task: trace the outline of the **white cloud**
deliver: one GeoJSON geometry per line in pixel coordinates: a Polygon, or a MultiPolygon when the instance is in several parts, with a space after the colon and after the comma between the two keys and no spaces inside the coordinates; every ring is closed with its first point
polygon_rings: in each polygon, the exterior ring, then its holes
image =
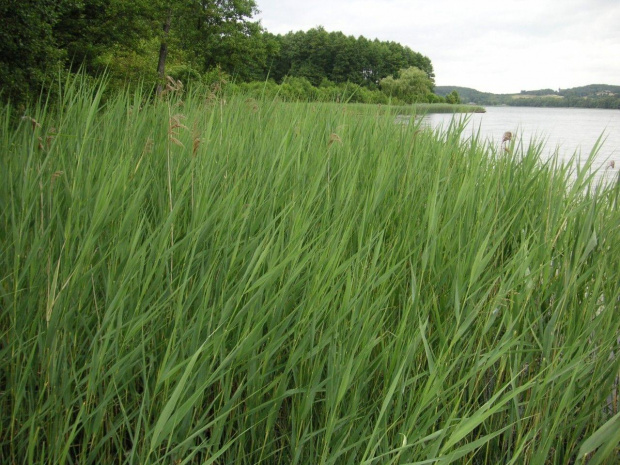
{"type": "Polygon", "coordinates": [[[278,33],[307,29],[321,25],[329,31],[341,31],[349,35],[397,41],[429,57],[434,65],[437,85],[460,85],[492,92],[517,92],[523,89],[571,87],[593,83],[620,84],[620,0],[511,0],[500,2],[493,0],[448,0],[420,1],[388,0],[380,2],[365,0],[318,0],[310,3],[291,0],[257,0],[262,22],[269,32],[278,33]]]}

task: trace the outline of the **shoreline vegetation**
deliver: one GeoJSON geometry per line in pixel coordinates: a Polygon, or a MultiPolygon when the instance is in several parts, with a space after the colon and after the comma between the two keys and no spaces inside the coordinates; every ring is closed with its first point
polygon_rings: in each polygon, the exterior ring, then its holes
{"type": "Polygon", "coordinates": [[[0,305],[0,463],[250,464],[561,463],[615,464],[620,454],[620,414],[618,409],[620,270],[620,183],[595,185],[588,165],[542,160],[540,144],[525,145],[514,137],[502,151],[473,136],[462,140],[463,123],[455,122],[443,130],[428,128],[415,119],[409,125],[394,124],[393,109],[331,103],[290,103],[196,86],[184,90],[174,80],[157,100],[147,91],[105,90],[75,76],[58,86],[54,105],[42,100],[23,115],[6,104],[0,116],[0,305]]]}
{"type": "Polygon", "coordinates": [[[397,104],[377,104],[355,103],[314,102],[313,102],[304,102],[310,104],[314,103],[322,106],[335,106],[341,109],[341,111],[347,112],[351,115],[370,116],[384,115],[389,114],[397,116],[418,116],[427,114],[474,113],[483,113],[486,111],[483,107],[474,105],[458,104],[424,103],[420,103],[407,105],[397,104]]]}
{"type": "Polygon", "coordinates": [[[397,106],[396,108],[399,114],[408,114],[445,113],[485,113],[486,111],[483,106],[464,104],[454,104],[430,103],[426,104],[422,103],[419,103],[408,106],[397,106]]]}
{"type": "Polygon", "coordinates": [[[298,102],[312,102],[338,105],[343,104],[356,111],[371,112],[373,108],[377,108],[381,111],[396,111],[404,115],[409,115],[431,113],[483,113],[487,111],[481,106],[461,103],[457,96],[452,103],[429,98],[430,102],[422,101],[406,102],[406,98],[389,95],[377,89],[370,90],[361,86],[349,83],[336,84],[329,81],[316,89],[306,78],[286,78],[282,84],[278,84],[271,80],[265,82],[241,83],[233,83],[226,81],[224,77],[223,80],[214,82],[210,86],[218,89],[228,95],[241,95],[247,98],[280,100],[291,103],[298,102]]]}
{"type": "Polygon", "coordinates": [[[483,113],[487,110],[480,106],[462,104],[428,103],[417,103],[408,105],[396,104],[389,104],[385,105],[377,104],[373,105],[369,104],[351,103],[346,104],[332,103],[324,103],[330,105],[341,106],[355,114],[366,114],[373,113],[385,114],[387,113],[399,115],[406,115],[410,116],[437,113],[483,113]]]}

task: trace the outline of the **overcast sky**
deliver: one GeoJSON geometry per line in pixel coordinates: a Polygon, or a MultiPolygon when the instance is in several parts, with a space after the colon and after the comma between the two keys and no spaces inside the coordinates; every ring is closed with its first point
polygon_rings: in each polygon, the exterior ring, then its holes
{"type": "Polygon", "coordinates": [[[262,25],[270,32],[277,34],[323,26],[327,31],[341,31],[346,34],[399,42],[430,58],[434,67],[437,85],[457,85],[495,93],[514,93],[524,90],[567,88],[598,83],[620,85],[620,0],[340,0],[257,0],[262,25]]]}

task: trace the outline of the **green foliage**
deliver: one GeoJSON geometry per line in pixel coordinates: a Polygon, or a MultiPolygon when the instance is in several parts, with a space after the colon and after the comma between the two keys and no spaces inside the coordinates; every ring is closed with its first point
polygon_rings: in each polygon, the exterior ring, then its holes
{"type": "Polygon", "coordinates": [[[214,67],[208,71],[201,74],[201,83],[207,87],[211,87],[215,85],[219,87],[225,86],[231,83],[232,79],[230,75],[224,71],[219,67],[214,67]]]}
{"type": "Polygon", "coordinates": [[[0,16],[2,20],[0,31],[0,101],[11,100],[14,105],[24,105],[29,98],[38,93],[48,74],[56,72],[63,54],[56,46],[53,29],[61,12],[61,7],[69,3],[50,0],[4,0],[0,5],[0,16]]]}
{"type": "Polygon", "coordinates": [[[445,99],[446,103],[451,104],[460,104],[461,102],[460,96],[456,90],[453,90],[452,92],[445,96],[445,99]]]}
{"type": "Polygon", "coordinates": [[[0,15],[5,23],[0,33],[0,81],[3,101],[10,99],[16,104],[31,100],[59,69],[82,70],[94,77],[106,73],[113,88],[119,88],[128,82],[154,84],[158,78],[156,72],[161,42],[165,40],[169,51],[166,61],[168,74],[185,79],[200,80],[200,74],[217,67],[241,80],[262,79],[266,74],[267,56],[276,52],[277,44],[272,36],[266,35],[258,23],[250,20],[256,12],[256,3],[252,0],[221,2],[182,0],[108,0],[20,1],[8,0],[0,5],[0,15]],[[170,14],[172,30],[166,36],[161,28],[170,14]]]}
{"type": "Polygon", "coordinates": [[[309,80],[304,77],[292,77],[286,77],[280,88],[280,94],[285,100],[296,101],[302,100],[313,101],[317,101],[317,89],[311,84],[309,80]]]}
{"type": "Polygon", "coordinates": [[[428,78],[427,74],[418,68],[414,67],[400,70],[399,75],[396,79],[390,75],[386,78],[382,79],[380,83],[382,91],[388,95],[395,97],[407,103],[424,102],[428,101],[430,95],[434,84],[432,80],[428,78]]]}
{"type": "Polygon", "coordinates": [[[251,20],[258,11],[254,0],[242,0],[219,2],[204,0],[195,1],[175,0],[171,31],[178,37],[179,45],[191,58],[192,63],[201,73],[218,66],[227,73],[244,81],[264,78],[267,57],[277,46],[269,35],[265,34],[259,23],[251,20]]]}
{"type": "Polygon", "coordinates": [[[54,37],[59,47],[64,50],[74,71],[81,68],[93,75],[103,73],[117,54],[139,56],[145,45],[148,45],[150,39],[156,38],[160,28],[155,27],[162,13],[161,2],[148,0],[90,0],[88,1],[75,1],[63,11],[54,27],[54,37]]]}
{"type": "Polygon", "coordinates": [[[429,93],[427,96],[427,101],[428,103],[439,104],[446,103],[446,99],[434,93],[429,93]]]}
{"type": "MultiPolygon", "coordinates": [[[[157,42],[152,40],[135,50],[121,47],[115,46],[99,54],[91,63],[91,70],[98,70],[95,75],[105,73],[109,80],[109,89],[118,89],[133,85],[142,84],[150,88],[154,87],[157,81],[157,75],[156,70],[153,65],[157,60],[157,42]]],[[[173,64],[168,74],[178,77],[173,64]]],[[[183,81],[186,81],[187,76],[182,74],[183,81]]]]}
{"type": "Polygon", "coordinates": [[[285,35],[279,35],[275,37],[279,45],[269,57],[270,69],[270,76],[280,82],[287,76],[305,77],[317,87],[324,78],[336,83],[350,82],[375,90],[380,80],[391,74],[397,73],[399,69],[415,66],[423,70],[431,80],[435,77],[430,59],[398,43],[375,40],[371,41],[361,36],[357,38],[345,35],[341,32],[327,32],[322,26],[306,31],[291,32],[285,35]]]}
{"type": "MultiPolygon", "coordinates": [[[[254,98],[275,98],[290,102],[302,101],[309,102],[340,102],[378,104],[388,104],[390,100],[387,95],[378,90],[371,90],[365,87],[351,83],[334,83],[324,78],[318,87],[313,86],[308,79],[301,77],[286,77],[281,84],[277,84],[273,79],[263,82],[240,83],[228,87],[232,92],[250,95],[254,98]]],[[[397,103],[396,99],[391,103],[397,103]]]]}
{"type": "Polygon", "coordinates": [[[49,93],[49,83],[56,79],[57,73],[83,71],[93,77],[107,75],[109,89],[119,89],[127,85],[143,85],[161,90],[167,75],[185,82],[210,81],[200,76],[216,69],[225,73],[237,83],[275,79],[281,86],[277,91],[281,98],[288,100],[328,101],[353,100],[358,102],[379,103],[387,102],[388,98],[377,91],[380,79],[409,66],[419,66],[431,80],[434,71],[429,59],[395,42],[370,41],[362,37],[357,38],[319,28],[276,36],[267,32],[252,18],[258,12],[255,0],[242,0],[215,2],[207,0],[102,0],[22,1],[8,0],[0,8],[0,14],[7,24],[0,33],[0,80],[3,102],[10,98],[15,105],[32,99],[43,88],[49,93]]]}
{"type": "Polygon", "coordinates": [[[0,463],[270,464],[475,463],[615,463],[618,455],[618,412],[613,395],[618,374],[620,228],[619,184],[593,186],[590,170],[541,159],[540,146],[515,140],[500,153],[478,138],[461,139],[464,124],[457,120],[445,131],[430,131],[413,118],[409,124],[396,124],[390,109],[365,106],[362,113],[340,104],[301,104],[228,96],[223,100],[205,98],[213,89],[194,88],[179,99],[173,92],[148,105],[149,94],[122,92],[101,104],[102,88],[63,82],[59,107],[38,106],[13,128],[9,106],[0,115],[0,352],[0,463]]]}

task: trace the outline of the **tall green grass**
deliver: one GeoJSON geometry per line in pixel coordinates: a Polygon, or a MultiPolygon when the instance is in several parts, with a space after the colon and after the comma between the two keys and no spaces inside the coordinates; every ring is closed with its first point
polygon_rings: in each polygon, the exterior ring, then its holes
{"type": "Polygon", "coordinates": [[[460,122],[441,132],[394,123],[394,115],[382,111],[362,118],[337,105],[208,98],[198,91],[148,104],[141,94],[120,93],[101,102],[102,89],[70,82],[61,91],[61,105],[34,107],[15,128],[10,110],[4,107],[1,122],[0,201],[0,462],[5,463],[240,464],[573,463],[616,463],[620,426],[615,386],[618,373],[620,231],[619,184],[593,188],[587,171],[540,160],[541,147],[513,145],[503,154],[476,137],[462,142],[460,122]]]}

